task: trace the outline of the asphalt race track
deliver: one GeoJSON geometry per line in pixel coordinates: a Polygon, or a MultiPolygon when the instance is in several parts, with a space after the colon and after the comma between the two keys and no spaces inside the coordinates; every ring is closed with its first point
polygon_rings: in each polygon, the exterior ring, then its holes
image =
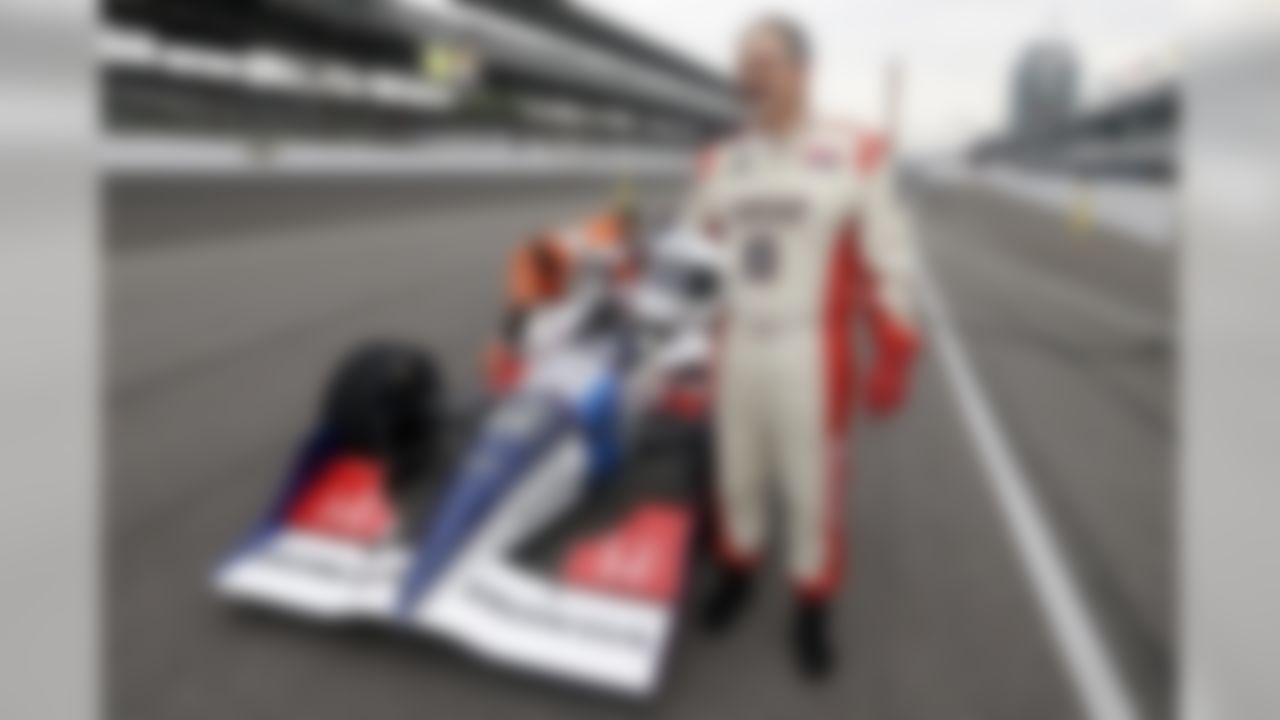
{"type": "MultiPolygon", "coordinates": [[[[208,594],[208,571],[264,503],[295,437],[310,417],[319,382],[344,348],[363,338],[392,335],[426,342],[443,357],[457,394],[474,392],[478,352],[497,316],[502,263],[509,246],[530,229],[575,215],[606,196],[607,188],[571,183],[470,185],[462,191],[409,180],[251,181],[154,179],[109,182],[106,197],[109,482],[102,495],[107,511],[107,687],[112,717],[131,720],[502,718],[866,718],[874,720],[1068,720],[1083,714],[937,357],[926,352],[910,407],[890,423],[863,418],[856,444],[856,479],[849,495],[851,579],[839,608],[840,670],[832,682],[816,686],[797,675],[787,651],[789,595],[780,577],[768,578],[736,633],[710,638],[688,621],[679,636],[664,693],[650,704],[636,705],[550,685],[488,668],[448,649],[371,630],[331,631],[223,606],[208,594]]],[[[1172,457],[1175,417],[1171,251],[1101,232],[1075,233],[1061,219],[978,190],[916,182],[914,195],[925,255],[1010,442],[1025,467],[1127,684],[1150,717],[1164,717],[1172,681],[1172,457]]],[[[680,188],[649,185],[643,195],[657,211],[672,206],[680,188]]]]}

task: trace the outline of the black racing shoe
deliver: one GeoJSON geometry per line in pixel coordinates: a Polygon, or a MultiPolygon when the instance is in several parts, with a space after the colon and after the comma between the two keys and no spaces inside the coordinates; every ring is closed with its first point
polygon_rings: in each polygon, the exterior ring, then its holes
{"type": "Polygon", "coordinates": [[[737,619],[750,598],[754,584],[752,573],[720,566],[717,571],[715,584],[702,609],[702,620],[705,629],[713,633],[719,633],[730,627],[737,619]]]}
{"type": "Polygon", "coordinates": [[[830,636],[829,605],[825,602],[799,602],[796,608],[793,627],[793,650],[799,667],[806,675],[815,680],[825,679],[834,670],[836,663],[835,650],[830,636]]]}

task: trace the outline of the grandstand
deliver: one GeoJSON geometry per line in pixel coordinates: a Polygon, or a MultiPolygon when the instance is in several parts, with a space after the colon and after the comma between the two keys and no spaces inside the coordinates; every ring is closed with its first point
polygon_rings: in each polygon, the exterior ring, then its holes
{"type": "Polygon", "coordinates": [[[381,142],[443,137],[451,134],[642,144],[684,149],[734,123],[738,109],[731,86],[721,77],[657,44],[562,0],[468,0],[409,3],[405,0],[107,0],[100,49],[105,124],[113,137],[153,134],[205,137],[355,139],[381,142]]]}

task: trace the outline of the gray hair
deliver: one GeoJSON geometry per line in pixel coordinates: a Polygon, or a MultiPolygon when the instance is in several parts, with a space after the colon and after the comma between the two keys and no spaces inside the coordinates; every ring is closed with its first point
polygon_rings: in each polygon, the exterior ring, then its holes
{"type": "Polygon", "coordinates": [[[780,40],[784,47],[792,58],[802,65],[809,65],[813,58],[813,46],[808,31],[799,21],[788,15],[781,13],[770,13],[759,18],[749,25],[749,32],[763,32],[770,33],[780,40]]]}

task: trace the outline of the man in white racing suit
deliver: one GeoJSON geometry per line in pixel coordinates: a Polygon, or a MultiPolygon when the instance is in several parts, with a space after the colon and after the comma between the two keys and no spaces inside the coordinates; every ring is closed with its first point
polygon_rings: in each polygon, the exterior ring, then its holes
{"type": "Polygon", "coordinates": [[[834,651],[829,636],[829,605],[844,565],[842,528],[848,508],[843,498],[850,474],[845,451],[854,398],[855,318],[865,319],[875,353],[866,398],[873,412],[893,410],[903,397],[917,338],[910,321],[907,275],[910,268],[905,219],[897,203],[882,137],[850,126],[816,121],[807,115],[808,43],[800,27],[786,18],[768,17],[750,26],[741,43],[739,74],[748,109],[747,128],[704,153],[686,220],[702,224],[724,251],[726,314],[716,368],[717,483],[715,495],[720,572],[704,612],[709,627],[724,627],[737,615],[751,589],[753,572],[765,539],[769,495],[780,498],[787,566],[798,592],[793,642],[802,669],[820,677],[834,666],[834,651]]]}

